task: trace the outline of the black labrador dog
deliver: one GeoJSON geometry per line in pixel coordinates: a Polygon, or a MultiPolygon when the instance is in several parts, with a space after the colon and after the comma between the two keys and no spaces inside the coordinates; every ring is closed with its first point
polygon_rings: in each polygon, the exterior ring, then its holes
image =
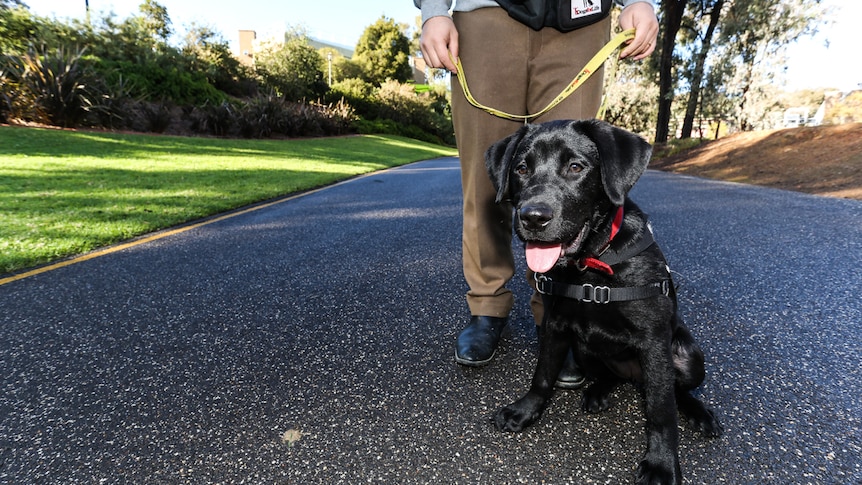
{"type": "Polygon", "coordinates": [[[497,192],[497,201],[509,200],[514,208],[514,224],[517,235],[524,241],[528,265],[535,274],[537,290],[542,294],[545,311],[538,361],[529,392],[519,400],[499,410],[492,419],[501,431],[519,431],[537,420],[550,399],[555,382],[570,348],[592,384],[584,391],[583,408],[592,414],[608,409],[610,392],[620,383],[633,380],[645,397],[647,450],[637,470],[637,483],[681,483],[678,449],[678,409],[706,436],[719,436],[723,429],[712,411],[689,392],[701,384],[705,376],[703,354],[679,316],[674,286],[664,255],[655,242],[645,214],[626,195],[647,167],[652,149],[645,139],[597,119],[528,125],[490,147],[486,153],[486,165],[497,192]]]}

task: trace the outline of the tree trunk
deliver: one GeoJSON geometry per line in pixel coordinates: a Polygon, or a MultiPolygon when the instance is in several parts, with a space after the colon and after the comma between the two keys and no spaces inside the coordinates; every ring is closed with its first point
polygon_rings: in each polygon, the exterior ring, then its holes
{"type": "Polygon", "coordinates": [[[682,0],[666,0],[661,2],[662,20],[661,51],[659,69],[659,103],[655,143],[665,143],[669,135],[669,128],[674,91],[674,86],[672,74],[673,64],[673,55],[676,42],[676,35],[679,30],[687,1],[682,0]]]}
{"type": "Polygon", "coordinates": [[[701,86],[703,79],[705,62],[711,47],[712,38],[719,21],[721,10],[725,0],[716,0],[712,8],[710,15],[710,21],[702,41],[701,48],[697,56],[695,68],[690,83],[691,89],[681,132],[681,138],[686,139],[691,137],[693,125],[693,121],[696,114],[700,93],[701,86]]]}

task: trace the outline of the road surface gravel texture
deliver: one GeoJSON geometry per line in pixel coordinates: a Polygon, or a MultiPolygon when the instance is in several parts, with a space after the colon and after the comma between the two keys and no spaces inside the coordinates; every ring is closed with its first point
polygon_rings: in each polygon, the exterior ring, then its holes
{"type": "MultiPolygon", "coordinates": [[[[500,484],[631,484],[645,444],[640,396],[629,384],[618,389],[608,412],[588,416],[580,408],[581,391],[558,391],[541,421],[521,434],[499,433],[488,420],[495,410],[519,397],[528,387],[537,351],[519,242],[514,242],[520,274],[511,284],[518,301],[494,364],[477,370],[453,364],[453,340],[468,319],[460,261],[460,175],[456,159],[445,158],[380,172],[188,231],[0,286],[0,483],[59,484],[77,483],[500,484]]],[[[682,315],[707,354],[707,380],[698,393],[720,415],[726,435],[706,440],[682,422],[680,454],[686,484],[862,484],[862,299],[862,203],[648,171],[631,193],[649,216],[678,280],[682,315]]]]}

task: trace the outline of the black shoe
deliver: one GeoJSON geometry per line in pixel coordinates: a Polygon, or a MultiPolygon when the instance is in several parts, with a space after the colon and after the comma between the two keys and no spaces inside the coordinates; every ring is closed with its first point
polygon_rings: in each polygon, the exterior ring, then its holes
{"type": "Polygon", "coordinates": [[[456,342],[455,357],[456,362],[463,365],[477,367],[486,365],[493,359],[502,332],[507,323],[507,319],[487,316],[472,316],[470,323],[459,335],[456,342]]]}
{"type": "Polygon", "coordinates": [[[555,387],[563,389],[572,390],[578,389],[584,386],[586,379],[580,368],[575,361],[572,350],[569,350],[563,367],[555,383],[555,387]]]}

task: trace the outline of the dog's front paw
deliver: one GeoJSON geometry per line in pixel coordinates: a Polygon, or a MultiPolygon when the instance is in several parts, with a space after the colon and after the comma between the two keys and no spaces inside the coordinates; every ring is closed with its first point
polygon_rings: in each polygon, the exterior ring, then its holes
{"type": "Polygon", "coordinates": [[[546,400],[533,396],[528,395],[518,401],[502,408],[496,412],[492,419],[497,428],[502,431],[519,432],[537,420],[541,416],[546,400]]]}
{"type": "Polygon", "coordinates": [[[646,457],[640,464],[638,468],[636,485],[677,485],[682,483],[682,479],[679,464],[675,459],[655,460],[646,457]]]}

